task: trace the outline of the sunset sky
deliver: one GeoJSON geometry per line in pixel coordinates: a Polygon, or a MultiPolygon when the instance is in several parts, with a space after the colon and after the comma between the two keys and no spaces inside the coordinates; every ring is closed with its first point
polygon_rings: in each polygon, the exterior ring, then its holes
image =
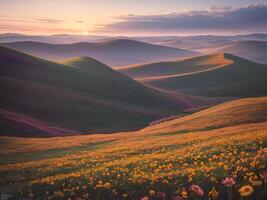
{"type": "Polygon", "coordinates": [[[267,0],[184,0],[134,0],[65,0],[0,0],[0,33],[14,32],[17,33],[39,35],[61,34],[94,35],[173,35],[218,34],[220,35],[227,34],[267,33],[267,0]]]}

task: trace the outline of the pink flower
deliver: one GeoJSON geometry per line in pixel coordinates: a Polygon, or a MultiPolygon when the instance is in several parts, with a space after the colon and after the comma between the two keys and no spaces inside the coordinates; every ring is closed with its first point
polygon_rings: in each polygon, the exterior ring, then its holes
{"type": "Polygon", "coordinates": [[[231,187],[236,183],[234,179],[230,177],[226,177],[222,182],[222,184],[228,187],[231,187]]]}
{"type": "Polygon", "coordinates": [[[197,194],[195,195],[202,196],[204,195],[204,192],[200,186],[196,185],[192,185],[190,188],[190,190],[191,190],[197,194]]]}
{"type": "Polygon", "coordinates": [[[144,197],[142,197],[141,200],[148,200],[150,199],[146,196],[144,197]]]}
{"type": "Polygon", "coordinates": [[[166,193],[162,192],[160,192],[159,195],[163,200],[167,199],[166,198],[166,193]]]}

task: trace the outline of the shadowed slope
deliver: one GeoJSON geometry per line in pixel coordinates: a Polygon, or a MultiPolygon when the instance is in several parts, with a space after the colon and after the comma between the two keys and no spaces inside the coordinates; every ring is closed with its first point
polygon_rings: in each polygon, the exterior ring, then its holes
{"type": "Polygon", "coordinates": [[[75,132],[72,130],[66,129],[58,127],[53,127],[53,126],[36,119],[29,117],[25,115],[8,111],[5,110],[0,108],[0,119],[1,123],[0,125],[1,135],[28,137],[33,137],[54,136],[64,136],[73,134],[75,132]]]}
{"type": "Polygon", "coordinates": [[[1,73],[1,108],[9,112],[20,114],[43,122],[42,123],[50,125],[78,131],[97,132],[109,132],[135,129],[143,127],[152,120],[178,112],[187,106],[182,104],[172,97],[155,90],[149,88],[113,70],[101,63],[93,59],[87,58],[80,58],[67,62],[70,66],[55,63],[27,55],[4,47],[0,47],[1,73]]]}
{"type": "Polygon", "coordinates": [[[57,60],[68,59],[74,57],[86,56],[93,57],[111,66],[115,66],[132,64],[173,59],[181,58],[196,55],[196,53],[194,52],[181,49],[150,44],[132,40],[123,39],[113,40],[103,42],[95,43],[82,42],[78,43],[68,44],[50,44],[37,42],[33,42],[29,41],[8,43],[2,44],[11,48],[40,57],[52,60],[57,60]]]}
{"type": "Polygon", "coordinates": [[[192,95],[226,97],[248,97],[263,96],[267,94],[267,66],[249,61],[250,60],[243,59],[230,54],[222,54],[224,59],[225,60],[232,61],[219,67],[210,68],[210,69],[192,73],[184,74],[177,74],[168,76],[164,76],[153,79],[144,80],[145,83],[153,86],[165,89],[175,90],[187,93],[192,95]]]}

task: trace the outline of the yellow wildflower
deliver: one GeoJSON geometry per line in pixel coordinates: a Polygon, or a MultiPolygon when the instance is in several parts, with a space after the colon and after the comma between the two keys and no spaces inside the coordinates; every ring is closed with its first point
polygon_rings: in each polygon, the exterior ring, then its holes
{"type": "Polygon", "coordinates": [[[54,198],[59,199],[63,198],[64,196],[64,194],[60,191],[55,191],[54,194],[54,198]]]}
{"type": "Polygon", "coordinates": [[[215,188],[211,188],[213,189],[209,191],[208,195],[210,198],[210,199],[214,200],[218,198],[219,194],[215,188]]]}
{"type": "Polygon", "coordinates": [[[188,194],[187,191],[183,190],[180,194],[181,195],[183,199],[187,199],[188,198],[188,194]]]}
{"type": "Polygon", "coordinates": [[[249,185],[246,185],[242,186],[239,190],[240,195],[243,196],[250,196],[253,192],[254,191],[252,187],[249,185]]]}
{"type": "Polygon", "coordinates": [[[156,192],[153,190],[149,190],[149,195],[151,196],[155,196],[156,192]]]}
{"type": "Polygon", "coordinates": [[[258,186],[262,185],[262,181],[258,180],[255,180],[251,182],[253,186],[258,186]]]}
{"type": "Polygon", "coordinates": [[[108,181],[107,181],[104,186],[106,187],[104,188],[110,189],[111,185],[108,181]]]}

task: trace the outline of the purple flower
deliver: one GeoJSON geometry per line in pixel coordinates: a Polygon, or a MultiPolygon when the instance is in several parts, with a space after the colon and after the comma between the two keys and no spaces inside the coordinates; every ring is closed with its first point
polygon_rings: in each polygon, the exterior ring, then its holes
{"type": "Polygon", "coordinates": [[[236,183],[234,179],[230,177],[226,177],[222,182],[222,184],[228,187],[231,187],[236,183]]]}
{"type": "Polygon", "coordinates": [[[191,191],[195,192],[195,194],[199,196],[203,196],[204,194],[204,192],[200,186],[196,185],[192,185],[190,188],[191,191]]]}

